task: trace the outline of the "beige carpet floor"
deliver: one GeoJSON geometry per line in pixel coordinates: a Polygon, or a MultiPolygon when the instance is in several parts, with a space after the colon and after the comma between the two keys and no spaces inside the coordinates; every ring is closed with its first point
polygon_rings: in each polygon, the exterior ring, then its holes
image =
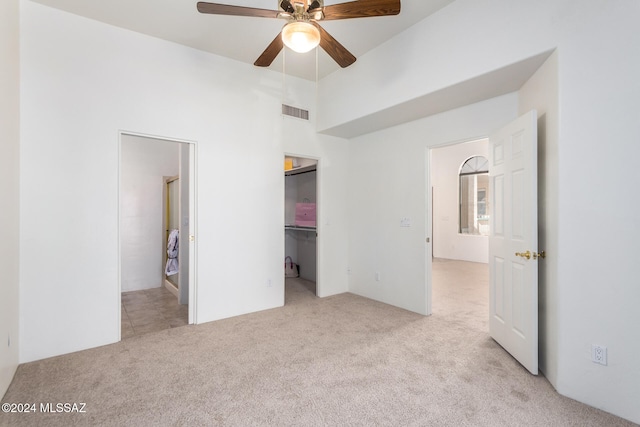
{"type": "Polygon", "coordinates": [[[487,290],[485,265],[437,260],[434,273],[434,314],[428,318],[348,293],[322,299],[316,298],[305,281],[287,280],[285,307],[196,326],[181,327],[130,338],[115,344],[21,365],[2,402],[32,403],[86,403],[85,413],[0,413],[0,426],[59,426],[84,425],[131,426],[519,426],[630,426],[634,424],[558,395],[543,376],[531,376],[487,335],[487,290]]]}

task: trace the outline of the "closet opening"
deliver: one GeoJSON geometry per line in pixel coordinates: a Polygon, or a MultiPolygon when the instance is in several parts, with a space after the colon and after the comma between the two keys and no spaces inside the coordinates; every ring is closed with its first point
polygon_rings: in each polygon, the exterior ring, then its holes
{"type": "Polygon", "coordinates": [[[291,293],[302,294],[307,293],[317,297],[317,236],[318,188],[317,170],[318,160],[307,158],[291,156],[286,156],[284,164],[285,184],[285,231],[285,252],[284,256],[285,272],[285,302],[289,299],[291,293]]]}

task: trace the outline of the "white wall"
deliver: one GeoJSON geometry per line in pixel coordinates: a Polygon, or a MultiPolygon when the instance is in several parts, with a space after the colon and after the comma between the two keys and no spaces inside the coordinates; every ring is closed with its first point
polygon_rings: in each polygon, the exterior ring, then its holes
{"type": "MultiPolygon", "coordinates": [[[[347,291],[344,205],[346,194],[344,188],[347,146],[342,139],[316,135],[314,118],[309,122],[281,117],[282,75],[51,9],[26,0],[22,2],[22,75],[23,104],[21,264],[21,362],[25,362],[114,342],[119,336],[117,256],[118,216],[118,130],[197,142],[197,224],[196,249],[197,323],[280,306],[284,303],[283,253],[284,183],[282,161],[285,151],[321,159],[321,214],[331,222],[321,225],[319,247],[325,283],[321,296],[347,291]]],[[[286,97],[315,114],[315,84],[289,77],[286,97]]]]}
{"type": "Polygon", "coordinates": [[[12,379],[18,364],[19,338],[19,314],[18,310],[19,290],[19,174],[20,167],[19,146],[19,122],[20,118],[19,85],[19,0],[7,0],[0,3],[0,94],[0,137],[2,154],[0,156],[0,197],[2,201],[0,211],[0,242],[0,269],[2,276],[0,283],[0,354],[0,399],[4,394],[12,379]]]}
{"type": "MultiPolygon", "coordinates": [[[[328,77],[320,83],[320,92],[328,113],[323,126],[334,127],[474,78],[546,51],[558,49],[558,128],[557,147],[547,146],[547,150],[557,150],[557,196],[545,194],[546,208],[554,212],[544,221],[554,221],[557,214],[557,225],[544,231],[549,248],[547,262],[555,272],[546,272],[545,292],[555,293],[556,319],[546,320],[545,329],[556,327],[557,345],[555,360],[545,360],[547,370],[557,369],[556,387],[562,394],[639,423],[640,371],[636,357],[640,352],[638,335],[640,287],[636,286],[635,247],[640,238],[640,227],[633,227],[635,211],[634,185],[640,178],[640,172],[629,160],[640,156],[640,117],[637,100],[640,94],[640,57],[637,53],[640,40],[637,23],[640,18],[640,3],[633,0],[598,1],[546,0],[531,2],[457,0],[387,43],[358,59],[359,67],[328,77]],[[591,344],[608,346],[609,366],[594,365],[590,359],[591,344]]],[[[405,145],[396,138],[387,138],[389,149],[379,149],[381,132],[375,136],[357,138],[353,144],[358,155],[368,145],[374,152],[391,154],[382,177],[372,179],[375,185],[386,186],[388,181],[410,186],[392,175],[406,176],[408,172],[393,162],[405,145]]],[[[359,258],[379,258],[382,270],[397,264],[395,256],[380,256],[378,245],[364,245],[358,231],[349,251],[359,258]]],[[[368,230],[377,230],[366,241],[384,241],[391,218],[378,218],[367,222],[368,230]]],[[[374,283],[362,290],[364,280],[356,280],[355,287],[361,292],[382,297],[392,303],[399,298],[374,291],[374,283]]],[[[397,294],[410,294],[415,285],[405,279],[397,294]]],[[[422,268],[418,263],[411,271],[400,275],[419,278],[422,268]]],[[[392,196],[386,203],[392,206],[399,196],[392,196]]],[[[537,104],[528,94],[526,104],[537,104]]],[[[458,125],[453,122],[441,124],[448,128],[458,125]]],[[[412,181],[418,187],[420,182],[417,174],[412,181]]],[[[546,348],[547,355],[553,357],[554,351],[546,348]]],[[[367,172],[373,167],[362,165],[367,172]]]]}
{"type": "Polygon", "coordinates": [[[459,200],[460,196],[459,185],[460,179],[459,174],[462,164],[471,157],[482,156],[488,159],[488,144],[486,139],[440,147],[431,150],[431,166],[433,209],[433,237],[432,244],[434,257],[484,263],[488,262],[488,236],[459,234],[459,200]]]}
{"type": "Polygon", "coordinates": [[[629,1],[597,2],[591,8],[575,11],[558,49],[559,76],[558,201],[557,311],[558,319],[558,390],[568,396],[640,423],[640,368],[637,357],[640,352],[640,321],[638,276],[636,247],[640,237],[640,227],[631,225],[637,220],[636,182],[640,182],[640,169],[633,166],[633,159],[640,158],[640,79],[640,55],[634,54],[640,45],[640,33],[636,30],[640,17],[640,2],[629,1]],[[591,363],[591,344],[608,346],[609,365],[605,367],[591,363]],[[585,164],[596,165],[597,173],[585,173],[585,164]]]}
{"type": "MultiPolygon", "coordinates": [[[[572,18],[575,0],[543,0],[538,8],[538,3],[520,2],[516,5],[505,0],[493,0],[481,3],[470,0],[456,0],[429,17],[419,22],[383,45],[360,57],[354,65],[320,81],[320,129],[330,129],[420,98],[424,95],[442,93],[435,100],[447,103],[447,89],[553,49],[557,45],[556,34],[560,31],[569,32],[562,20],[572,18]]],[[[592,5],[599,0],[588,0],[592,5]]],[[[633,0],[621,0],[628,3],[633,0]]]]}
{"type": "Polygon", "coordinates": [[[350,140],[349,169],[349,261],[352,272],[349,288],[351,292],[420,313],[427,314],[429,303],[424,284],[431,275],[425,260],[431,257],[431,246],[424,241],[430,234],[427,227],[427,215],[430,210],[427,201],[426,179],[430,172],[427,163],[428,147],[459,141],[467,141],[485,136],[517,116],[517,95],[511,94],[364,136],[350,140]],[[402,218],[410,218],[411,227],[400,227],[402,218]],[[376,273],[380,273],[380,280],[376,281],[376,273]]]}
{"type": "Polygon", "coordinates": [[[121,247],[121,288],[122,292],[156,288],[164,285],[163,264],[164,259],[165,237],[163,230],[163,219],[166,207],[163,200],[165,177],[179,176],[179,149],[182,144],[124,134],[121,139],[120,225],[121,247]]]}

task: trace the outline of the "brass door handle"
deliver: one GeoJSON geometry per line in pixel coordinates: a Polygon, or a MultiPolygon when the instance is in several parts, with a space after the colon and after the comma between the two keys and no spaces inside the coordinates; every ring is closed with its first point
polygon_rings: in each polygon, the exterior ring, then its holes
{"type": "Polygon", "coordinates": [[[538,258],[545,259],[546,255],[545,251],[537,252],[532,252],[528,250],[525,252],[516,252],[515,255],[524,258],[528,260],[532,258],[534,259],[532,260],[537,260],[538,258]]]}

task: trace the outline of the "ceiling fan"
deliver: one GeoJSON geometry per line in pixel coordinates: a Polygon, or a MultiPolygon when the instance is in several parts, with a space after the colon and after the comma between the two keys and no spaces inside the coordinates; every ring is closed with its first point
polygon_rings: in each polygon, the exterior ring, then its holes
{"type": "Polygon", "coordinates": [[[278,35],[258,58],[253,65],[264,67],[268,67],[273,61],[285,45],[298,52],[306,52],[314,48],[319,44],[343,69],[354,63],[357,59],[350,52],[317,23],[318,21],[396,15],[400,13],[400,0],[360,0],[326,6],[324,6],[324,0],[279,0],[278,10],[271,10],[214,3],[198,2],[196,7],[200,13],[223,15],[243,16],[286,19],[288,22],[278,35]]]}

